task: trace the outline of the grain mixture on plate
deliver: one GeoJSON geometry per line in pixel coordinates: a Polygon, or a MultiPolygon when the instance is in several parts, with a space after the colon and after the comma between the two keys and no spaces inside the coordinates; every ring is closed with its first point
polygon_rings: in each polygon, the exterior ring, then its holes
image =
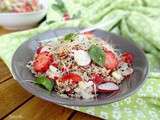
{"type": "Polygon", "coordinates": [[[49,42],[45,42],[41,43],[37,49],[35,54],[33,60],[28,63],[27,66],[32,72],[36,77],[34,83],[38,84],[50,91],[56,91],[59,96],[85,99],[89,99],[94,98],[98,95],[102,93],[106,93],[107,94],[111,92],[119,90],[119,85],[125,78],[133,73],[132,63],[133,61],[133,55],[128,52],[121,53],[106,42],[100,39],[90,35],[86,34],[79,34],[71,33],[62,37],[56,38],[49,42]]]}

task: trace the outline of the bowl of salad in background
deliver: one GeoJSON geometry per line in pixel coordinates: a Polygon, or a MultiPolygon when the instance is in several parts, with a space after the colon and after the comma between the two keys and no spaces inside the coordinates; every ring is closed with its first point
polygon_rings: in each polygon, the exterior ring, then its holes
{"type": "Polygon", "coordinates": [[[1,0],[0,3],[0,26],[1,26],[7,29],[12,30],[22,30],[31,28],[35,26],[43,19],[47,12],[48,5],[46,0],[1,0]]]}

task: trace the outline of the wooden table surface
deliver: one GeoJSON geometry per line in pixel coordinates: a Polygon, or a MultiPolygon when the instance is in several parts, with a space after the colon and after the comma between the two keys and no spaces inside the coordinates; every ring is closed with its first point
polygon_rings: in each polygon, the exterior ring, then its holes
{"type": "MultiPolygon", "coordinates": [[[[100,120],[100,119],[86,114],[69,109],[65,108],[55,104],[41,99],[36,97],[29,93],[20,86],[13,78],[7,67],[1,59],[0,60],[0,120],[2,119],[7,120],[100,120]]],[[[0,35],[6,34],[12,32],[14,31],[3,30],[5,29],[0,28],[0,35]]]]}

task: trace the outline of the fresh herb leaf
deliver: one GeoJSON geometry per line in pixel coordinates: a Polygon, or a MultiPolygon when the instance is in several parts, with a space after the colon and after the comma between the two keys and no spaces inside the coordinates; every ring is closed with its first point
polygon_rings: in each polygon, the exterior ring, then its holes
{"type": "Polygon", "coordinates": [[[52,9],[55,10],[60,11],[62,13],[66,12],[67,10],[63,1],[61,0],[56,0],[56,3],[54,4],[52,4],[52,9]]]}
{"type": "Polygon", "coordinates": [[[55,4],[52,4],[52,9],[56,10],[60,10],[61,9],[59,5],[55,4]]]}
{"type": "Polygon", "coordinates": [[[57,4],[64,7],[64,2],[61,0],[54,0],[58,3],[57,4]]]}
{"type": "Polygon", "coordinates": [[[97,45],[93,45],[89,48],[89,52],[88,50],[90,56],[93,61],[94,62],[99,65],[102,66],[105,64],[105,52],[97,45]]]}
{"type": "Polygon", "coordinates": [[[81,11],[78,11],[75,15],[74,13],[72,19],[76,19],[80,18],[81,14],[81,11]]]}
{"type": "Polygon", "coordinates": [[[53,82],[44,76],[39,76],[39,77],[35,79],[34,83],[35,83],[42,86],[46,89],[51,92],[54,86],[53,82]]]}
{"type": "Polygon", "coordinates": [[[68,42],[71,42],[75,40],[77,36],[78,35],[74,33],[70,33],[66,35],[65,34],[64,40],[68,42]]]}
{"type": "Polygon", "coordinates": [[[50,20],[52,21],[47,21],[46,24],[48,24],[48,25],[56,22],[54,21],[50,20]]]}

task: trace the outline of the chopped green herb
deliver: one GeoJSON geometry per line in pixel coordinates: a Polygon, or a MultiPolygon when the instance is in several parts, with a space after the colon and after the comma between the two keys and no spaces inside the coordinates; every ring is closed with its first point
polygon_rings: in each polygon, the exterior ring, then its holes
{"type": "Polygon", "coordinates": [[[71,42],[75,40],[77,36],[78,35],[74,33],[70,33],[66,35],[65,34],[64,40],[68,42],[71,42]]]}
{"type": "Polygon", "coordinates": [[[44,76],[39,76],[39,77],[35,79],[34,83],[35,83],[42,86],[46,89],[51,92],[54,86],[54,83],[50,80],[44,76]]]}
{"type": "Polygon", "coordinates": [[[102,66],[104,65],[105,61],[105,52],[97,45],[92,45],[89,50],[90,51],[88,51],[90,56],[93,61],[94,62],[99,65],[102,66]]]}

